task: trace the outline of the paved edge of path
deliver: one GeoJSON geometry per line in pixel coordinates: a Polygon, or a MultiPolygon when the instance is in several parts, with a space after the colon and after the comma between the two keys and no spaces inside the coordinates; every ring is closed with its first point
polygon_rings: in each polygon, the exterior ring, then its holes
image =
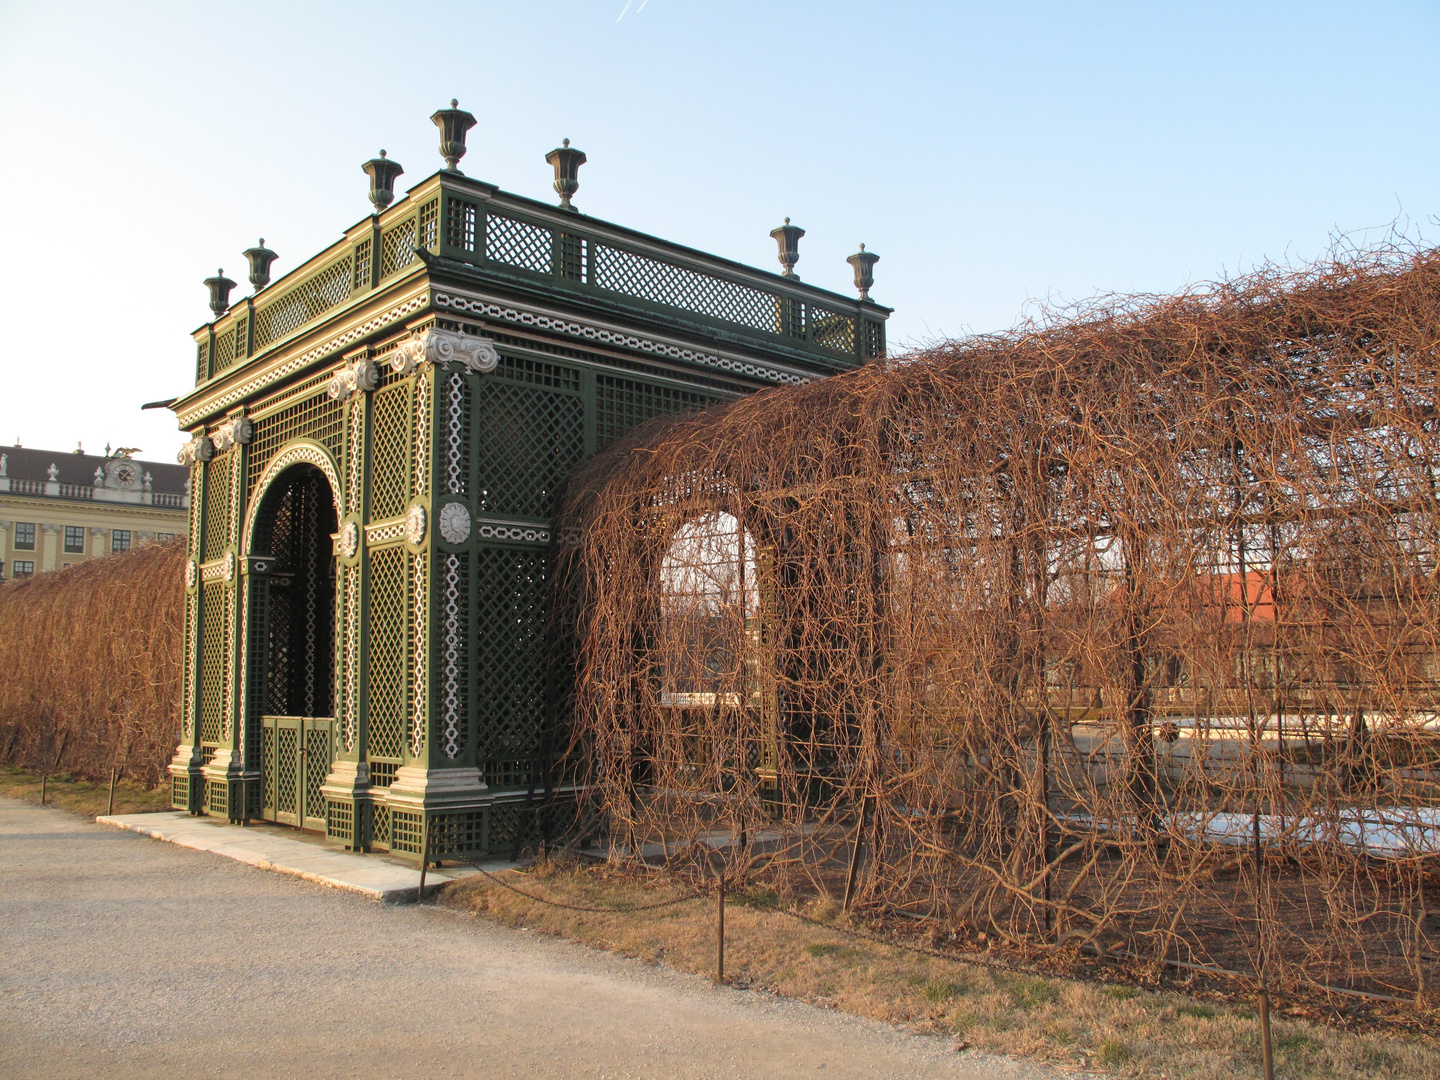
{"type": "MultiPolygon", "coordinates": [[[[95,822],[187,848],[208,852],[256,867],[362,895],[371,900],[396,903],[416,900],[421,872],[382,855],[364,855],[313,842],[277,835],[267,830],[252,830],[179,811],[125,815],[96,816],[95,822]]],[[[476,871],[466,869],[428,870],[426,877],[426,893],[476,871]]],[[[498,860],[489,870],[504,869],[514,864],[498,860]]]]}

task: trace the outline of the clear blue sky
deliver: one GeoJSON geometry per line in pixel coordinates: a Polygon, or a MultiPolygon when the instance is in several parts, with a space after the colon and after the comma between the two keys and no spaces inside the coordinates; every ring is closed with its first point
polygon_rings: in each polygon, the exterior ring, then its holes
{"type": "Polygon", "coordinates": [[[138,413],[139,403],[183,392],[193,381],[191,330],[209,316],[201,281],[219,266],[243,282],[242,250],[263,234],[284,273],[369,212],[360,163],[384,146],[414,184],[441,165],[429,114],[454,96],[479,118],[462,169],[517,193],[553,200],[544,154],[566,136],[589,155],[575,203],[585,212],[774,270],[771,230],[787,215],[807,230],[797,271],[809,282],[850,292],[848,256],[862,240],[880,256],[874,298],[893,307],[892,344],[1008,328],[1034,299],[1077,300],[1099,291],[1168,291],[1276,259],[1305,261],[1323,253],[1336,233],[1379,235],[1393,222],[1433,241],[1440,195],[1440,3],[860,3],[825,0],[527,0],[523,2],[186,4],[181,3],[0,2],[0,192],[7,210],[0,270],[0,442],[60,449],[130,444],[167,459],[181,441],[170,413],[138,413]]]}

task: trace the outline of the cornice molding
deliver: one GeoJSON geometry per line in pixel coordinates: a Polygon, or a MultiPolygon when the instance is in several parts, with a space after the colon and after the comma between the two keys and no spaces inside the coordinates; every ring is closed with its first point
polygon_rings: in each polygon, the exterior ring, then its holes
{"type": "Polygon", "coordinates": [[[720,352],[702,352],[672,342],[597,323],[577,321],[571,317],[554,312],[524,308],[475,293],[467,293],[452,288],[435,291],[434,298],[435,307],[463,314],[503,320],[517,325],[554,331],[579,339],[624,347],[653,355],[762,379],[781,385],[799,385],[815,381],[819,376],[726,355],[720,352]]]}
{"type": "Polygon", "coordinates": [[[246,399],[313,363],[340,351],[362,338],[409,317],[430,305],[430,294],[427,286],[413,295],[392,305],[379,313],[336,334],[307,350],[284,359],[278,359],[270,366],[253,376],[211,396],[207,394],[176,412],[180,427],[189,427],[241,400],[246,399]]]}

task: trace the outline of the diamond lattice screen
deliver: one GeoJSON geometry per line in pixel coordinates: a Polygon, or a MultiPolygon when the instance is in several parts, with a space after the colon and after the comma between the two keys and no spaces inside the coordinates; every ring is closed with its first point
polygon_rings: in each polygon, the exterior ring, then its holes
{"type": "Polygon", "coordinates": [[[214,457],[205,467],[206,472],[205,491],[204,561],[217,559],[224,551],[229,541],[229,529],[232,500],[231,481],[231,458],[228,454],[222,457],[214,457]]]}
{"type": "Polygon", "coordinates": [[[855,318],[822,307],[810,306],[806,310],[812,343],[840,352],[853,353],[855,346],[855,318]]]}
{"type": "Polygon", "coordinates": [[[549,229],[506,217],[492,215],[486,221],[486,258],[541,273],[550,273],[552,261],[552,234],[549,229]]]}
{"type": "Polygon", "coordinates": [[[268,463],[287,442],[299,438],[311,438],[322,444],[338,458],[342,451],[344,435],[344,406],[321,390],[270,415],[254,421],[255,427],[247,463],[247,490],[252,492],[268,463]]]}
{"type": "Polygon", "coordinates": [[[584,409],[581,397],[511,384],[493,379],[485,381],[477,396],[480,436],[479,484],[481,513],[545,520],[552,514],[560,485],[584,454],[584,409]]]}
{"type": "Polygon", "coordinates": [[[275,809],[280,813],[298,814],[298,786],[299,756],[301,732],[295,727],[277,727],[276,734],[275,809]]]}
{"type": "Polygon", "coordinates": [[[201,633],[201,721],[200,734],[201,742],[218,743],[221,739],[224,726],[225,690],[229,672],[228,663],[229,654],[226,623],[227,588],[223,583],[217,582],[204,586],[202,596],[201,633]]]}
{"type": "Polygon", "coordinates": [[[474,654],[477,660],[477,735],[480,758],[501,768],[487,768],[488,775],[507,772],[505,765],[534,757],[536,736],[543,721],[546,677],[544,592],[549,563],[545,552],[537,549],[482,547],[476,553],[474,584],[477,597],[474,654]]]}
{"type": "Polygon", "coordinates": [[[700,393],[601,375],[597,377],[596,418],[597,448],[603,449],[643,422],[658,416],[702,409],[720,399],[700,393]]]}
{"type": "Polygon", "coordinates": [[[405,687],[407,629],[406,624],[407,569],[405,549],[397,546],[372,550],[370,557],[369,701],[369,754],[398,758],[403,754],[406,700],[405,687]]]}
{"type": "Polygon", "coordinates": [[[697,313],[721,320],[736,322],[761,331],[779,333],[781,328],[779,297],[747,286],[601,244],[591,244],[590,283],[604,289],[697,313]]]}
{"type": "Polygon", "coordinates": [[[381,265],[380,276],[384,278],[408,265],[418,257],[414,250],[417,237],[417,221],[414,217],[383,233],[381,239],[381,265]]]}
{"type": "Polygon", "coordinates": [[[305,755],[303,759],[305,812],[307,817],[324,817],[324,801],[320,790],[328,773],[332,758],[331,733],[328,725],[318,725],[305,731],[305,755]]]}
{"type": "Polygon", "coordinates": [[[411,487],[411,409],[413,380],[404,380],[379,389],[373,393],[373,427],[371,469],[371,519],[380,520],[399,515],[405,508],[411,487]]]}
{"type": "Polygon", "coordinates": [[[351,256],[347,253],[343,258],[323,269],[299,286],[278,295],[255,313],[254,346],[257,351],[283,337],[348,298],[352,291],[353,277],[351,256]]]}

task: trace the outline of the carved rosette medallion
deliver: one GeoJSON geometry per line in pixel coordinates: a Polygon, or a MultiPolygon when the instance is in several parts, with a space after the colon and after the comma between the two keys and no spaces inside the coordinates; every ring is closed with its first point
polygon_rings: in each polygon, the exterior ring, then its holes
{"type": "Polygon", "coordinates": [[[235,580],[237,562],[235,553],[232,551],[226,553],[223,566],[223,574],[225,582],[231,582],[235,580]]]}
{"type": "Polygon", "coordinates": [[[471,518],[468,510],[464,504],[459,502],[448,502],[440,510],[438,527],[441,537],[448,543],[457,545],[466,542],[471,531],[471,518]]]}
{"type": "Polygon", "coordinates": [[[405,537],[410,544],[417,546],[423,543],[426,535],[427,522],[425,510],[422,506],[416,505],[411,507],[405,518],[404,531],[405,537]]]}
{"type": "Polygon", "coordinates": [[[353,559],[359,549],[360,537],[359,525],[354,521],[347,521],[340,529],[338,542],[341,555],[347,559],[353,559]]]}
{"type": "Polygon", "coordinates": [[[197,563],[193,560],[187,560],[185,570],[185,576],[186,588],[193,589],[198,581],[199,570],[197,563]]]}

